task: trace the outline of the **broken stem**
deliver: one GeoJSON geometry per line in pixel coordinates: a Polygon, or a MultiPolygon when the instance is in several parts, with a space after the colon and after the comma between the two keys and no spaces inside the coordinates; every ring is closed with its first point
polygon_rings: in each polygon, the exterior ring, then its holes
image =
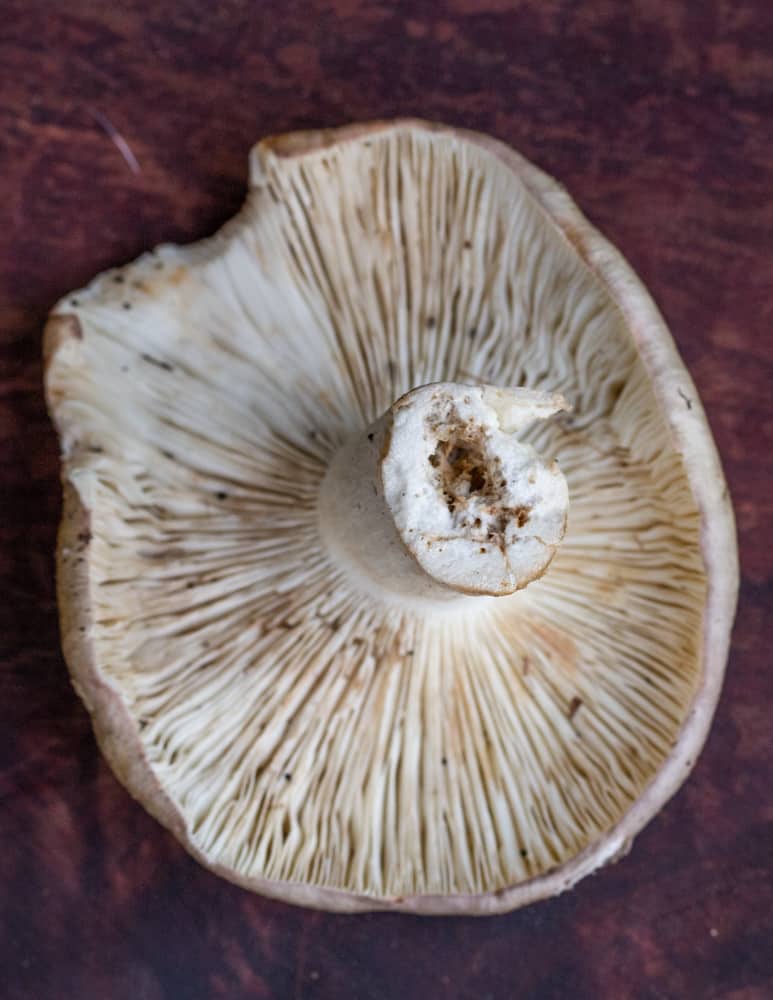
{"type": "Polygon", "coordinates": [[[525,389],[506,389],[450,383],[438,383],[416,388],[395,402],[379,421],[345,444],[335,455],[321,487],[319,502],[320,528],[333,557],[380,590],[407,596],[445,599],[463,594],[500,596],[517,591],[543,574],[563,537],[568,505],[567,484],[556,462],[547,463],[517,436],[536,420],[546,419],[567,406],[562,396],[525,389]]]}

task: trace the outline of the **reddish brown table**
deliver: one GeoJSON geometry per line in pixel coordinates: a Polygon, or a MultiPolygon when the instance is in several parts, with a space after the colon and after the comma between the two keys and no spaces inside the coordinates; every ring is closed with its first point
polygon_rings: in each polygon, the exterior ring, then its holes
{"type": "Polygon", "coordinates": [[[0,0],[0,330],[1,599],[0,794],[0,992],[8,1000],[140,1000],[261,997],[358,998],[717,998],[755,1000],[773,997],[773,303],[773,5],[766,0],[597,0],[444,0],[285,0],[281,3],[230,0],[104,3],[99,0],[0,0]],[[630,258],[663,309],[707,406],[736,503],[743,567],[740,608],[726,686],[708,745],[689,783],[641,836],[626,861],[591,878],[569,895],[509,916],[485,919],[423,919],[385,915],[350,918],[306,912],[250,896],[201,870],[120,788],[96,751],[85,712],[71,690],[58,646],[52,556],[59,505],[57,449],[40,394],[40,330],[48,308],[65,292],[160,241],[200,238],[233,213],[243,198],[248,147],[265,133],[408,112],[495,133],[564,181],[590,216],[630,258]],[[124,158],[108,133],[123,135],[131,153],[124,158]]]}

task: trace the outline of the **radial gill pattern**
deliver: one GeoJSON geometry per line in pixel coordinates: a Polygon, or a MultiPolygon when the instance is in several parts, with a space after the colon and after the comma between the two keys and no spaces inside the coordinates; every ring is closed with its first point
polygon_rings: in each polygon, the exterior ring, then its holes
{"type": "Polygon", "coordinates": [[[244,212],[213,239],[188,249],[163,247],[122,271],[105,274],[59,313],[72,315],[72,336],[58,348],[48,384],[67,458],[66,475],[91,513],[90,575],[95,662],[135,723],[150,767],[185,821],[190,840],[206,858],[247,877],[318,884],[377,896],[492,891],[549,870],[587,846],[617,821],[651,779],[675,739],[696,684],[704,582],[694,501],[626,325],[609,296],[507,166],[481,147],[406,129],[366,137],[292,158],[263,147],[253,155],[253,185],[244,212]],[[451,613],[361,595],[344,566],[333,565],[319,539],[315,502],[321,478],[337,445],[414,386],[440,379],[534,387],[563,392],[573,412],[540,428],[534,443],[542,453],[558,457],[570,486],[567,538],[545,577],[511,598],[470,598],[451,613]]]}

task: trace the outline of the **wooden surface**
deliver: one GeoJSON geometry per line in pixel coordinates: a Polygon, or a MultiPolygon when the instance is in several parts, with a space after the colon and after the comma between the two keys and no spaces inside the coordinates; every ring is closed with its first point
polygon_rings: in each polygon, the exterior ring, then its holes
{"type": "Polygon", "coordinates": [[[130,0],[0,0],[0,474],[0,648],[0,993],[7,1000],[177,1000],[254,997],[365,998],[719,998],[753,1000],[773,997],[773,529],[773,5],[767,0],[596,0],[455,0],[395,3],[371,0],[176,0],[167,4],[130,0]],[[492,132],[564,181],[591,218],[627,255],[662,307],[710,414],[736,506],[743,566],[740,606],[725,690],[706,749],[689,783],[637,841],[630,856],[564,897],[503,918],[423,919],[386,915],[347,918],[307,912],[255,898],[202,871],[121,789],[96,751],[86,714],[70,688],[58,645],[52,557],[59,506],[57,446],[40,394],[40,328],[56,297],[162,240],[186,241],[210,233],[243,199],[248,147],[265,133],[408,112],[492,132]],[[109,134],[113,128],[126,140],[123,155],[109,134]]]}

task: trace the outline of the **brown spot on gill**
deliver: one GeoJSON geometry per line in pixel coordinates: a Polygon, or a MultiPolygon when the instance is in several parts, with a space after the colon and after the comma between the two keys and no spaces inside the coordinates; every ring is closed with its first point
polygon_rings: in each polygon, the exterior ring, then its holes
{"type": "Polygon", "coordinates": [[[44,342],[43,347],[44,369],[47,369],[59,349],[69,342],[83,340],[83,331],[79,318],[72,314],[58,314],[49,318],[44,331],[44,342]]]}
{"type": "Polygon", "coordinates": [[[544,622],[534,621],[530,627],[540,645],[544,647],[550,665],[570,674],[577,670],[577,662],[578,652],[576,644],[573,639],[564,632],[544,622]]]}
{"type": "Polygon", "coordinates": [[[594,579],[594,589],[598,596],[602,598],[608,598],[616,593],[624,586],[624,582],[619,575],[615,575],[594,579]]]}
{"type": "Polygon", "coordinates": [[[184,266],[179,266],[166,275],[164,280],[169,284],[173,286],[177,286],[183,282],[188,276],[188,269],[184,266]]]}
{"type": "Polygon", "coordinates": [[[322,405],[330,412],[336,416],[339,412],[338,407],[329,394],[328,392],[322,391],[318,393],[318,397],[322,405]]]}
{"type": "Polygon", "coordinates": [[[168,372],[172,372],[174,369],[172,365],[168,362],[150,355],[146,353],[142,353],[140,356],[142,361],[168,372]]]}

